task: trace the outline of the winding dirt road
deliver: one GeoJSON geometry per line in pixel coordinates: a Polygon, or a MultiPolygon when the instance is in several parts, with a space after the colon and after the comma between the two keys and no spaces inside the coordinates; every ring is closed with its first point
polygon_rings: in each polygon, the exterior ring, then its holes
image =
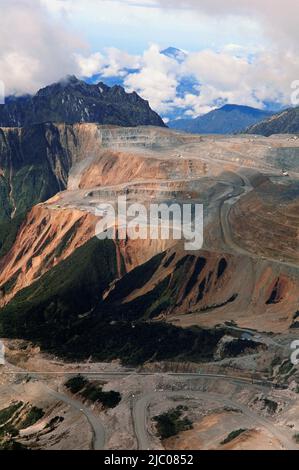
{"type": "Polygon", "coordinates": [[[85,406],[80,402],[60,392],[57,392],[47,387],[47,390],[50,395],[56,399],[63,402],[79,411],[84,414],[88,421],[92,430],[93,437],[92,444],[92,450],[101,450],[105,448],[105,429],[102,423],[97,415],[89,408],[85,406]]]}
{"type": "MultiPolygon", "coordinates": [[[[247,407],[240,403],[226,398],[218,394],[209,393],[197,391],[196,392],[188,391],[188,395],[196,399],[199,398],[203,399],[208,398],[217,402],[221,405],[237,408],[244,414],[253,427],[261,426],[268,430],[273,436],[279,440],[286,450],[298,450],[298,446],[293,442],[289,432],[278,428],[269,420],[257,414],[247,407]]],[[[173,397],[182,395],[182,392],[174,392],[167,391],[163,392],[154,392],[142,397],[133,404],[133,412],[135,431],[138,441],[138,449],[143,450],[151,450],[152,445],[150,436],[148,432],[148,408],[151,402],[155,400],[158,394],[169,397],[173,397]]]]}
{"type": "MultiPolygon", "coordinates": [[[[91,428],[93,437],[92,442],[92,450],[101,450],[105,448],[105,444],[106,436],[105,429],[99,417],[88,407],[83,404],[78,400],[72,398],[60,391],[56,391],[45,384],[41,382],[40,383],[46,394],[47,394],[59,401],[63,402],[83,414],[86,418],[91,428]]],[[[19,370],[13,370],[12,373],[17,374],[28,376],[32,378],[38,379],[40,375],[45,375],[45,373],[39,374],[31,373],[23,369],[19,370]]],[[[50,375],[57,375],[57,371],[50,375]]]]}
{"type": "MultiPolygon", "coordinates": [[[[239,194],[228,195],[228,196],[223,198],[220,207],[220,223],[223,239],[227,247],[231,249],[233,253],[237,254],[244,255],[251,258],[261,259],[261,256],[253,252],[251,252],[243,248],[236,244],[233,238],[229,221],[229,215],[233,205],[237,203],[240,199],[253,190],[249,180],[245,176],[241,176],[244,182],[244,185],[239,193],[239,194]]],[[[280,260],[267,256],[264,260],[279,264],[298,269],[298,264],[280,260]]]]}

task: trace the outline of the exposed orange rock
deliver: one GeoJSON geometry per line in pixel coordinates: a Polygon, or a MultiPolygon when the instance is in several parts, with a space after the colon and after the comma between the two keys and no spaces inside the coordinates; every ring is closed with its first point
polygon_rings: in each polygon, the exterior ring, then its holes
{"type": "Polygon", "coordinates": [[[97,219],[92,214],[74,209],[66,209],[62,211],[56,210],[50,210],[46,206],[38,205],[31,210],[20,229],[16,240],[11,250],[0,262],[0,282],[2,297],[0,301],[0,305],[6,303],[21,289],[28,286],[46,272],[70,255],[75,250],[89,240],[95,234],[95,224],[97,219]],[[7,291],[5,285],[8,281],[13,279],[13,287],[7,291]]]}

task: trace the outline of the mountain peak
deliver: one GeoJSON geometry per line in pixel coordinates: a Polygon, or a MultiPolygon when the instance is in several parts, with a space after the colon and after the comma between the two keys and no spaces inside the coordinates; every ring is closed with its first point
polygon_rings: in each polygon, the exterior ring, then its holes
{"type": "MultiPolygon", "coordinates": [[[[228,103],[224,105],[219,109],[226,111],[232,111],[236,109],[250,109],[250,107],[242,105],[239,105],[231,103],[228,103]]],[[[253,109],[252,107],[251,109],[253,109]]]]}
{"type": "Polygon", "coordinates": [[[193,119],[186,119],[169,122],[170,127],[192,133],[215,134],[233,134],[242,131],[249,126],[263,120],[272,114],[269,112],[247,106],[232,104],[226,104],[220,108],[215,109],[204,115],[193,119]]]}
{"type": "Polygon", "coordinates": [[[60,81],[60,83],[65,84],[76,84],[81,81],[74,75],[67,75],[65,78],[60,81]]]}
{"type": "Polygon", "coordinates": [[[260,113],[269,115],[273,113],[269,112],[256,108],[245,105],[232,104],[228,103],[229,104],[226,104],[220,108],[219,107],[219,111],[223,111],[227,112],[238,111],[242,113],[249,114],[260,114],[260,113]]]}
{"type": "Polygon", "coordinates": [[[94,122],[107,125],[131,126],[148,125],[166,127],[160,116],[151,109],[148,102],[135,93],[127,93],[124,88],[118,85],[110,87],[101,82],[95,85],[87,83],[70,74],[64,79],[40,89],[35,96],[30,96],[11,100],[0,108],[0,125],[7,127],[18,127],[52,121],[73,124],[79,122],[94,122]]]}
{"type": "Polygon", "coordinates": [[[188,54],[180,49],[173,47],[169,47],[159,52],[163,55],[175,60],[179,62],[182,62],[186,59],[187,55],[188,54]]]}
{"type": "Polygon", "coordinates": [[[58,81],[44,87],[39,90],[38,91],[35,96],[48,96],[54,93],[58,93],[65,89],[78,87],[77,86],[79,85],[83,87],[86,83],[80,80],[74,75],[68,75],[68,76],[58,81]]]}

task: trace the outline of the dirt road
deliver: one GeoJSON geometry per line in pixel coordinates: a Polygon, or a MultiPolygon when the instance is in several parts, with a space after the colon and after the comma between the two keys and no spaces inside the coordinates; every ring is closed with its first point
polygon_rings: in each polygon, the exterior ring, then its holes
{"type": "MultiPolygon", "coordinates": [[[[246,250],[235,243],[231,232],[231,228],[229,222],[229,216],[232,206],[237,203],[240,199],[250,192],[253,188],[249,185],[247,180],[243,178],[244,182],[244,186],[238,195],[229,195],[222,200],[220,207],[220,223],[222,232],[223,240],[228,248],[232,249],[232,253],[237,254],[244,255],[248,257],[255,258],[260,260],[261,256],[252,252],[246,250]]],[[[268,261],[289,267],[298,269],[298,264],[280,260],[267,256],[266,261],[268,261]]]]}
{"type": "MultiPolygon", "coordinates": [[[[253,427],[261,426],[268,430],[273,436],[279,440],[286,450],[298,450],[298,446],[293,442],[289,431],[277,428],[271,421],[257,414],[247,407],[240,403],[223,397],[222,395],[202,392],[198,391],[194,392],[188,390],[188,396],[196,399],[199,398],[203,399],[208,398],[219,403],[222,406],[227,406],[239,409],[246,417],[253,427]]],[[[153,392],[135,401],[133,408],[133,414],[135,431],[138,441],[138,448],[141,450],[150,450],[152,445],[150,436],[148,432],[148,408],[151,402],[155,400],[158,394],[162,395],[164,397],[173,397],[182,395],[182,392],[174,392],[166,391],[164,392],[153,392]]]]}
{"type": "Polygon", "coordinates": [[[62,401],[72,407],[84,414],[88,421],[91,427],[93,435],[92,450],[100,450],[104,449],[105,445],[105,429],[102,423],[99,418],[91,409],[86,406],[84,406],[81,402],[74,399],[60,392],[57,392],[47,387],[48,393],[57,400],[62,401]]]}

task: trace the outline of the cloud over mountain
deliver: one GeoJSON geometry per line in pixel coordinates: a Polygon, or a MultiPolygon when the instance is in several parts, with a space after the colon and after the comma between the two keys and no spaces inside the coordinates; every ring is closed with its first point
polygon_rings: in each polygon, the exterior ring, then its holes
{"type": "Polygon", "coordinates": [[[226,103],[236,103],[255,107],[286,106],[290,105],[291,83],[298,78],[299,58],[295,49],[299,35],[296,18],[296,0],[285,0],[283,10],[280,0],[229,0],[225,2],[218,0],[114,0],[87,0],[83,3],[78,0],[1,0],[2,22],[0,33],[1,44],[5,45],[0,52],[0,78],[5,84],[7,94],[34,93],[40,88],[69,74],[75,74],[92,81],[94,76],[110,84],[120,83],[129,91],[136,91],[144,98],[150,101],[151,106],[165,118],[192,117],[198,116],[226,103]],[[229,19],[231,32],[240,25],[250,24],[247,34],[260,30],[264,40],[258,44],[231,36],[229,41],[223,39],[221,46],[211,43],[179,53],[174,47],[164,54],[165,47],[173,44],[163,44],[158,40],[164,35],[158,30],[157,21],[167,17],[173,23],[179,43],[185,35],[184,22],[191,10],[194,23],[200,30],[212,26],[220,31],[225,21],[229,19]],[[136,53],[127,39],[132,25],[152,30],[153,43],[136,53]],[[101,26],[106,25],[109,30],[109,47],[102,46],[101,26]],[[114,38],[120,27],[124,28],[123,45],[115,47],[114,38]],[[98,39],[91,43],[91,37],[98,39]]]}
{"type": "MultiPolygon", "coordinates": [[[[195,52],[186,53],[183,60],[178,60],[174,57],[165,56],[158,45],[152,45],[140,56],[133,56],[124,51],[114,50],[112,62],[110,51],[99,56],[97,72],[105,81],[105,77],[118,77],[120,81],[128,91],[136,91],[151,103],[151,106],[165,117],[171,116],[174,111],[182,115],[193,117],[203,114],[226,103],[236,103],[260,108],[264,108],[269,103],[273,106],[290,106],[291,84],[296,77],[299,66],[299,58],[290,52],[286,53],[279,51],[256,50],[251,54],[237,45],[225,45],[222,50],[217,51],[206,49],[195,52]],[[187,80],[191,81],[192,86],[187,86],[181,92],[182,84],[187,80]]],[[[81,75],[90,77],[94,74],[96,67],[91,69],[91,73],[87,75],[89,61],[93,59],[93,54],[90,58],[80,58],[81,75]]]]}
{"type": "Polygon", "coordinates": [[[47,9],[37,0],[1,0],[0,57],[0,80],[4,82],[7,94],[14,93],[20,94],[34,92],[40,87],[70,73],[74,73],[78,67],[73,53],[75,49],[84,45],[81,39],[69,31],[65,23],[58,19],[54,19],[48,15],[47,9]]]}

